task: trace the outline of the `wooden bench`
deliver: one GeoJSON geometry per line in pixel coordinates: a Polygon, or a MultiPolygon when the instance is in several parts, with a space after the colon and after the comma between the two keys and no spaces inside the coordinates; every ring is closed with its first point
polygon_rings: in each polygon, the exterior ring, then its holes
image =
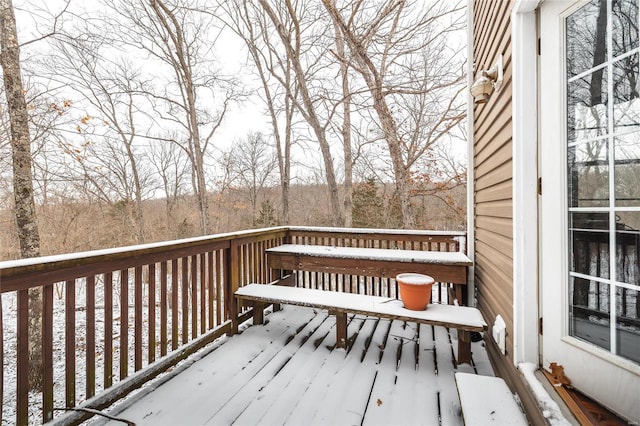
{"type": "Polygon", "coordinates": [[[254,324],[259,324],[263,322],[263,312],[264,304],[288,304],[304,306],[327,310],[336,317],[337,347],[346,347],[347,337],[347,314],[356,314],[454,328],[458,330],[458,363],[471,363],[471,332],[483,332],[488,326],[477,308],[440,304],[430,304],[425,311],[414,311],[404,308],[401,301],[396,299],[374,296],[284,286],[257,284],[250,284],[237,290],[234,295],[239,299],[249,301],[253,304],[254,324]]]}
{"type": "Polygon", "coordinates": [[[516,426],[529,424],[525,416],[503,378],[457,372],[455,376],[456,383],[465,426],[511,425],[516,426]]]}
{"type": "Polygon", "coordinates": [[[467,268],[473,263],[463,252],[450,252],[386,249],[284,244],[266,250],[268,267],[272,269],[292,270],[392,278],[401,273],[411,272],[425,274],[432,277],[438,282],[454,284],[456,298],[463,304],[463,288],[467,282],[467,268]]]}

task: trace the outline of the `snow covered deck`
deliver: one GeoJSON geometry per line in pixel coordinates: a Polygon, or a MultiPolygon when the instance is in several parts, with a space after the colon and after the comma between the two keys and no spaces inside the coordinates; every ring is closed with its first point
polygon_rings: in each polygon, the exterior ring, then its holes
{"type": "Polygon", "coordinates": [[[494,375],[481,342],[473,343],[473,365],[464,364],[457,367],[454,358],[457,349],[455,330],[355,315],[349,315],[348,335],[350,342],[350,350],[336,349],[335,320],[327,312],[305,307],[285,306],[283,310],[266,316],[266,325],[249,326],[239,335],[224,339],[215,350],[160,385],[151,385],[126,402],[126,406],[111,413],[140,425],[269,424],[463,424],[454,376],[458,372],[494,375]]]}

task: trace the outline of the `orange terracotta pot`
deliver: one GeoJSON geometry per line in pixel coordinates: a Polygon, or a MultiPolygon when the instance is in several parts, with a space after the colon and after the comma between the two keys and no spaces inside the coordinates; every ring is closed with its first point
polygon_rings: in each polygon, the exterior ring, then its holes
{"type": "Polygon", "coordinates": [[[431,300],[432,286],[435,280],[431,277],[426,275],[414,273],[404,273],[396,276],[396,280],[399,286],[400,296],[405,308],[418,311],[426,309],[431,300]]]}

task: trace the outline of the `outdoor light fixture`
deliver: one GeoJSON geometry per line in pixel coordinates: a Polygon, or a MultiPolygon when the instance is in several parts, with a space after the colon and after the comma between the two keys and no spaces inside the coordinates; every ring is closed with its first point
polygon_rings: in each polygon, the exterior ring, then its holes
{"type": "Polygon", "coordinates": [[[494,90],[498,91],[500,89],[503,79],[502,58],[502,54],[496,63],[488,70],[481,70],[480,76],[473,84],[470,89],[475,104],[485,104],[494,90]]]}

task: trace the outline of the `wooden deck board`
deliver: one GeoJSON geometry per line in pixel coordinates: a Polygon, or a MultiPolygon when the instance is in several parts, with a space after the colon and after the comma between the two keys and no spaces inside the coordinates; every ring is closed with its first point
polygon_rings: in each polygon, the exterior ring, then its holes
{"type": "MultiPolygon", "coordinates": [[[[380,346],[388,336],[389,330],[389,322],[369,319],[365,323],[373,323],[373,328],[368,326],[355,342],[362,342],[354,347],[331,379],[327,380],[328,386],[325,399],[319,401],[315,399],[315,407],[308,421],[312,424],[356,424],[361,423],[369,398],[369,394],[377,373],[380,356],[380,346]],[[366,351],[364,350],[367,338],[371,340],[366,351]],[[370,332],[369,337],[364,334],[370,332]]],[[[299,418],[304,418],[304,411],[297,414],[299,418]]]]}
{"type": "Polygon", "coordinates": [[[437,375],[438,391],[440,407],[440,414],[443,425],[463,425],[460,406],[455,385],[455,381],[451,380],[457,370],[457,366],[453,357],[453,351],[456,344],[446,344],[452,340],[455,335],[455,331],[449,333],[444,327],[434,327],[435,346],[437,365],[437,375]]]}
{"type": "MultiPolygon", "coordinates": [[[[309,368],[313,368],[311,361],[317,357],[312,356],[316,349],[315,344],[319,341],[320,345],[326,339],[331,339],[332,330],[335,325],[328,317],[324,316],[321,323],[313,326],[313,333],[309,336],[304,336],[300,339],[279,352],[259,373],[241,382],[245,384],[240,391],[236,393],[208,420],[206,424],[223,425],[228,425],[238,422],[238,424],[258,424],[260,419],[269,405],[263,403],[263,400],[269,401],[273,398],[279,398],[281,393],[286,390],[295,376],[292,372],[298,371],[302,372],[309,368]],[[263,411],[253,408],[254,404],[263,411]],[[255,417],[255,422],[247,420],[255,417]],[[245,414],[248,409],[249,413],[245,414]]],[[[318,315],[319,319],[324,315],[318,315]]]]}
{"type": "MultiPolygon", "coordinates": [[[[335,334],[333,330],[335,325],[330,318],[324,323],[331,326],[318,331],[319,337],[306,344],[298,350],[287,364],[269,384],[260,390],[258,398],[251,403],[238,419],[238,424],[273,424],[285,422],[300,401],[300,397],[305,395],[310,385],[322,371],[323,366],[327,361],[331,349],[335,344],[335,334]]],[[[353,320],[349,325],[353,325],[353,320]]]]}
{"type": "MultiPolygon", "coordinates": [[[[458,370],[454,364],[449,333],[445,328],[421,325],[418,340],[416,324],[385,320],[361,316],[349,316],[348,336],[352,344],[349,351],[335,348],[335,319],[324,312],[302,307],[285,306],[284,310],[268,315],[266,326],[250,326],[241,334],[228,339],[214,351],[165,383],[146,394],[142,393],[122,411],[116,407],[111,413],[140,425],[267,424],[398,424],[438,424],[440,411],[443,424],[463,424],[453,375],[458,370]],[[403,347],[399,364],[397,358],[399,344],[403,347]],[[418,345],[418,366],[416,370],[415,346],[418,345]]],[[[487,357],[480,343],[472,343],[474,358],[487,357]]]]}
{"type": "MultiPolygon", "coordinates": [[[[334,420],[332,409],[327,411],[326,407],[353,406],[363,408],[366,400],[363,395],[347,395],[343,392],[336,392],[337,389],[347,389],[356,377],[367,382],[372,382],[373,376],[369,371],[374,363],[370,361],[361,363],[362,356],[369,357],[375,353],[375,349],[366,350],[367,346],[375,345],[374,341],[370,343],[366,341],[373,335],[381,335],[383,329],[377,327],[378,322],[374,320],[368,320],[363,318],[359,324],[362,328],[357,329],[357,335],[351,334],[351,328],[350,333],[353,344],[349,352],[342,350],[331,351],[330,359],[321,375],[309,387],[307,397],[303,399],[287,422],[289,424],[328,424],[334,420]],[[365,378],[370,375],[370,379],[365,378]]],[[[354,422],[362,416],[354,416],[354,422]]]]}

